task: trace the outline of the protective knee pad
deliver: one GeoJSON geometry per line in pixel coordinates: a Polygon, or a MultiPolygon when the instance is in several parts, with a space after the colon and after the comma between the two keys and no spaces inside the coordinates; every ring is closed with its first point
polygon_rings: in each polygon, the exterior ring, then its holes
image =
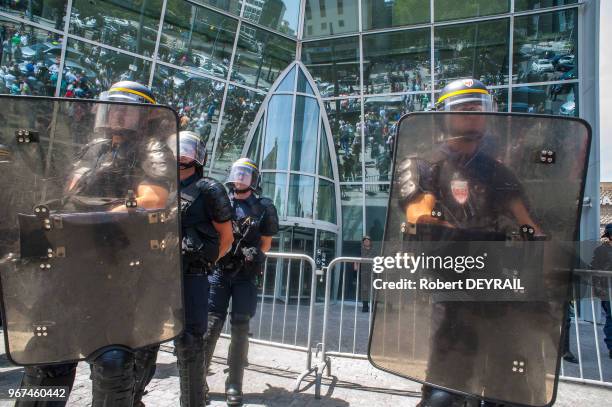
{"type": "Polygon", "coordinates": [[[152,379],[156,370],[156,363],[159,345],[156,346],[148,347],[135,352],[135,379],[134,404],[137,405],[142,400],[146,387],[152,379]]]}
{"type": "Polygon", "coordinates": [[[202,407],[205,405],[204,384],[204,376],[205,372],[204,365],[204,350],[203,337],[200,335],[195,335],[186,331],[182,336],[175,340],[175,346],[179,370],[180,388],[181,392],[180,401],[182,407],[202,407]]]}
{"type": "MultiPolygon", "coordinates": [[[[74,382],[77,363],[70,363],[69,364],[42,366],[35,366],[25,367],[25,371],[21,383],[21,387],[30,386],[54,386],[69,387],[66,396],[67,398],[72,388],[74,382]]],[[[44,400],[32,401],[16,400],[15,407],[65,407],[68,398],[64,401],[46,401],[44,400]]]]}
{"type": "Polygon", "coordinates": [[[423,394],[421,402],[418,405],[418,407],[463,407],[466,401],[464,397],[453,394],[439,389],[435,389],[428,386],[423,386],[423,394]]]}
{"type": "Polygon", "coordinates": [[[207,371],[208,371],[217,342],[222,330],[223,326],[225,322],[225,315],[222,315],[214,313],[208,313],[208,322],[206,334],[204,336],[204,346],[206,366],[207,371]]]}
{"type": "Polygon", "coordinates": [[[111,350],[104,353],[95,359],[92,365],[92,407],[132,407],[134,399],[135,373],[134,353],[123,350],[111,350]]]}

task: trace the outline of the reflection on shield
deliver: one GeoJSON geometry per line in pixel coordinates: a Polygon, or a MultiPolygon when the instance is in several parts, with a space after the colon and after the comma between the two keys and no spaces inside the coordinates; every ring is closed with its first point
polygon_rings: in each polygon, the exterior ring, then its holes
{"type": "Polygon", "coordinates": [[[377,290],[369,349],[370,360],[376,367],[437,388],[486,400],[530,406],[550,405],[554,400],[558,376],[562,327],[565,323],[571,271],[576,259],[574,245],[580,213],[590,140],[590,129],[584,121],[549,117],[490,113],[424,113],[408,115],[401,120],[397,136],[395,161],[383,251],[384,256],[403,258],[404,254],[418,262],[397,262],[378,276],[386,288],[377,290]]]}
{"type": "Polygon", "coordinates": [[[177,162],[166,141],[178,128],[176,115],[172,110],[158,106],[44,98],[0,97],[4,109],[0,143],[10,150],[11,160],[0,162],[0,186],[3,191],[0,204],[0,270],[2,302],[7,351],[11,361],[22,365],[43,364],[81,360],[108,346],[118,346],[135,349],[169,340],[179,335],[184,325],[180,262],[179,227],[177,216],[177,162]],[[140,205],[139,191],[149,185],[165,190],[169,198],[148,206],[140,205]]]}

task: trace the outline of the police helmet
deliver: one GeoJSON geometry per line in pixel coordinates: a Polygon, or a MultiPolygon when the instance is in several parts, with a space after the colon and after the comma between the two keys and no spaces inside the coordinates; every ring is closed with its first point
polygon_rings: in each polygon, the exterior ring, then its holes
{"type": "Polygon", "coordinates": [[[168,138],[168,145],[173,152],[180,164],[187,167],[194,164],[197,167],[204,167],[206,163],[206,148],[204,143],[200,136],[191,131],[181,131],[179,134],[179,155],[176,154],[176,149],[177,145],[176,140],[176,133],[168,138]]]}
{"type": "Polygon", "coordinates": [[[241,158],[233,163],[227,180],[225,184],[232,190],[239,192],[244,192],[251,190],[256,193],[259,193],[259,186],[260,178],[257,164],[252,160],[248,158],[241,158]],[[247,188],[239,189],[235,187],[237,183],[249,186],[247,188]]]}
{"type": "MultiPolygon", "coordinates": [[[[98,132],[109,132],[115,135],[129,135],[142,130],[152,119],[153,109],[146,109],[140,106],[130,106],[126,104],[109,104],[101,103],[96,105],[96,116],[94,129],[98,132]]],[[[148,87],[132,81],[121,81],[112,85],[108,91],[101,93],[99,100],[104,101],[145,104],[156,104],[153,94],[148,87]]]]}
{"type": "Polygon", "coordinates": [[[435,110],[440,111],[474,111],[489,112],[494,111],[494,105],[492,96],[486,87],[481,81],[475,79],[467,78],[453,81],[448,84],[443,88],[439,97],[435,105],[435,110]]]}

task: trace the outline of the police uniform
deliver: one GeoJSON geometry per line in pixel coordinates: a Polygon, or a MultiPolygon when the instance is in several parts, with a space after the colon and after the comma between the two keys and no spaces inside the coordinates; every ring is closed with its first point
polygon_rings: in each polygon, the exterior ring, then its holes
{"type": "Polygon", "coordinates": [[[230,299],[232,300],[231,319],[231,342],[228,353],[229,374],[226,383],[226,392],[228,396],[228,405],[241,405],[243,369],[247,363],[249,321],[255,315],[257,302],[257,277],[261,272],[266,257],[259,249],[262,236],[274,236],[278,231],[278,218],[275,206],[270,199],[258,197],[252,193],[247,199],[238,199],[234,196],[230,196],[233,210],[234,242],[231,252],[219,260],[214,272],[209,278],[210,288],[208,329],[205,338],[207,365],[208,367],[228,311],[230,299]]]}
{"type": "MultiPolygon", "coordinates": [[[[140,137],[136,126],[133,133],[120,143],[113,143],[110,138],[97,138],[84,147],[74,167],[63,204],[63,209],[71,211],[106,211],[124,204],[130,197],[130,191],[136,193],[138,186],[142,184],[154,185],[168,190],[174,176],[175,160],[165,142],[160,140],[151,140],[144,143],[129,137],[140,137]]],[[[136,371],[138,366],[148,366],[156,353],[150,349],[132,352],[117,348],[99,353],[91,363],[92,395],[92,407],[98,407],[110,405],[117,407],[131,407],[134,403],[134,393],[135,385],[144,379],[138,375],[144,370],[136,371]]],[[[66,363],[26,367],[21,386],[67,386],[70,393],[75,377],[77,363],[66,363]]],[[[125,81],[115,84],[100,98],[103,100],[154,103],[150,90],[146,87],[137,83],[125,81]]],[[[67,401],[18,401],[16,407],[62,407],[67,401]]],[[[126,314],[121,316],[123,321],[133,323],[134,315],[126,309],[126,314]]],[[[110,109],[116,105],[99,105],[103,108],[110,109]]],[[[143,122],[133,123],[140,127],[143,122]]]]}
{"type": "MultiPolygon", "coordinates": [[[[407,219],[412,229],[406,236],[407,240],[426,241],[486,241],[505,240],[508,230],[519,230],[510,208],[511,202],[525,202],[523,187],[512,171],[494,158],[490,151],[492,147],[485,133],[458,133],[449,124],[453,115],[444,118],[449,120],[439,148],[428,157],[420,158],[408,157],[399,163],[397,185],[400,191],[398,204],[407,216],[415,216],[414,210],[425,195],[432,197],[433,208],[430,213],[420,213],[418,219],[407,219]]],[[[515,314],[530,314],[532,304],[472,301],[442,301],[432,303],[432,339],[425,381],[447,388],[468,388],[475,377],[486,373],[499,378],[505,371],[496,372],[497,366],[509,366],[519,350],[512,346],[510,335],[496,333],[495,323],[513,325],[517,322],[509,318],[515,314]],[[495,347],[489,349],[489,342],[496,342],[495,347]],[[488,365],[483,360],[489,355],[488,365]]],[[[491,111],[487,88],[476,80],[459,80],[448,85],[442,92],[438,105],[439,110],[461,110],[461,104],[467,102],[482,103],[485,111],[491,111]]],[[[461,406],[472,399],[424,385],[420,407],[461,406]]],[[[509,380],[504,384],[523,393],[531,393],[537,400],[538,392],[525,387],[527,383],[509,380]]],[[[445,245],[444,255],[465,255],[465,244],[445,245]]],[[[490,391],[501,381],[485,381],[490,391]]],[[[483,402],[479,405],[495,406],[495,403],[483,402]]],[[[490,258],[487,266],[496,269],[492,263],[490,258]]],[[[531,370],[537,376],[537,366],[531,370]]],[[[530,366],[537,364],[534,357],[530,366]]],[[[473,398],[472,402],[481,402],[473,398]]]]}
{"type": "Polygon", "coordinates": [[[218,223],[229,222],[232,218],[232,208],[224,187],[216,181],[195,174],[181,182],[181,202],[183,241],[183,256],[186,328],[184,334],[175,341],[175,345],[181,383],[181,403],[183,407],[203,406],[205,398],[204,391],[205,360],[203,336],[206,332],[207,326],[209,291],[208,275],[212,270],[219,254],[219,236],[212,223],[213,221],[218,223]]]}

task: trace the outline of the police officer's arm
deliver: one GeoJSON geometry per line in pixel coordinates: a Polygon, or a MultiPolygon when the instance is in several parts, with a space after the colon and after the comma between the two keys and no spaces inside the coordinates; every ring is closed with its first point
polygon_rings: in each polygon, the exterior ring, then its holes
{"type": "Polygon", "coordinates": [[[198,182],[199,187],[202,188],[206,202],[209,206],[212,217],[212,222],[213,226],[219,235],[219,252],[217,260],[224,256],[231,248],[234,240],[232,225],[231,223],[233,211],[228,195],[223,185],[215,181],[207,179],[202,179],[198,182]]]}
{"type": "Polygon", "coordinates": [[[405,213],[406,221],[411,224],[424,223],[433,223],[451,227],[451,224],[434,217],[431,214],[436,204],[436,198],[433,193],[432,180],[432,168],[424,162],[411,158],[403,160],[398,169],[398,180],[400,205],[405,213]]]}
{"type": "Polygon", "coordinates": [[[261,252],[266,253],[272,248],[272,237],[278,233],[279,225],[277,211],[272,201],[266,198],[262,198],[261,203],[265,208],[265,212],[262,220],[261,229],[261,235],[259,248],[261,252]]]}
{"type": "MultiPolygon", "coordinates": [[[[146,146],[142,159],[141,168],[143,172],[143,179],[136,188],[135,194],[138,207],[148,209],[162,209],[166,207],[170,188],[174,180],[175,174],[174,170],[175,160],[172,152],[165,143],[155,140],[151,140],[146,146]]],[[[114,208],[113,211],[121,211],[126,210],[125,205],[121,205],[114,208]]]]}
{"type": "Polygon", "coordinates": [[[143,183],[138,186],[136,193],[137,206],[146,209],[162,209],[166,206],[169,193],[167,189],[159,185],[149,184],[145,184],[143,183]]]}
{"type": "Polygon", "coordinates": [[[533,227],[536,235],[542,235],[542,231],[540,228],[532,218],[528,211],[526,206],[522,200],[518,197],[511,200],[508,205],[510,211],[519,225],[523,225],[527,224],[533,227]]]}
{"type": "Polygon", "coordinates": [[[234,240],[232,226],[231,221],[226,221],[220,223],[213,221],[213,226],[218,233],[220,237],[219,248],[219,254],[217,260],[224,256],[231,248],[234,240]]]}

